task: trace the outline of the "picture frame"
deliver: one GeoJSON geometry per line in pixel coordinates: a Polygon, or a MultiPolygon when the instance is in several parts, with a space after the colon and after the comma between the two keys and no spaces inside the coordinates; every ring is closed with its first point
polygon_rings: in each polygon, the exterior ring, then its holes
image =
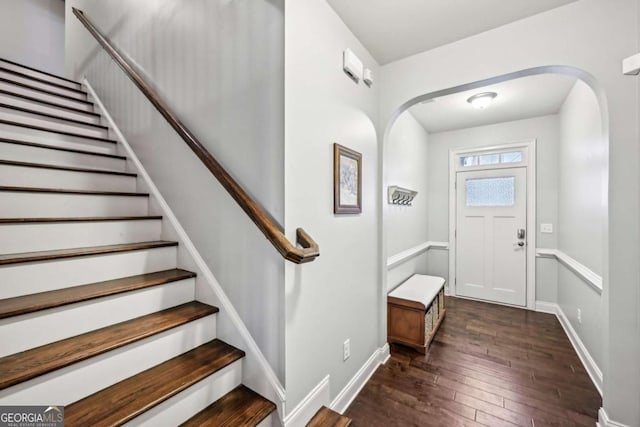
{"type": "Polygon", "coordinates": [[[334,214],[358,214],[362,212],[362,154],[334,142],[334,214]]]}

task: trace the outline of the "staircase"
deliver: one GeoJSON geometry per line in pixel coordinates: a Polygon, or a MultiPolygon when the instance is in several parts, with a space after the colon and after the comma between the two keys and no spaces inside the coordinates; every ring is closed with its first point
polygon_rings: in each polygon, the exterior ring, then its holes
{"type": "Polygon", "coordinates": [[[137,174],[127,171],[127,158],[118,154],[118,146],[80,83],[0,59],[0,343],[0,405],[65,405],[65,426],[112,426],[121,424],[159,426],[243,426],[270,425],[275,405],[241,384],[244,352],[216,338],[217,308],[195,301],[195,274],[177,267],[177,242],[163,240],[163,217],[149,214],[149,194],[138,191],[137,174]]]}

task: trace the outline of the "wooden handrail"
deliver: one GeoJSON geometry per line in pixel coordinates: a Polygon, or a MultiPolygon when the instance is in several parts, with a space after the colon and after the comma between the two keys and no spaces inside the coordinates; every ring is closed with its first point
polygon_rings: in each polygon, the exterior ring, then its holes
{"type": "Polygon", "coordinates": [[[211,172],[284,258],[298,264],[310,262],[319,256],[319,248],[316,242],[302,228],[298,228],[296,233],[297,243],[302,247],[297,247],[288,240],[280,228],[268,214],[246,192],[229,174],[194,135],[178,118],[170,108],[136,70],[100,32],[80,9],[73,8],[73,13],[126,74],[143,93],[211,172]]]}

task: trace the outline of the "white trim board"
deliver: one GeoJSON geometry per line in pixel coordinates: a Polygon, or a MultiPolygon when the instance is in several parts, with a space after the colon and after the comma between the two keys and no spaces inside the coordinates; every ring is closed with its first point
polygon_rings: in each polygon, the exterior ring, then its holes
{"type": "Polygon", "coordinates": [[[558,304],[554,303],[540,301],[536,301],[536,311],[552,314],[555,314],[564,330],[579,358],[596,388],[601,396],[603,395],[602,386],[603,388],[603,376],[602,372],[566,316],[562,309],[558,304]]]}
{"type": "Polygon", "coordinates": [[[180,246],[186,250],[199,271],[199,275],[211,288],[219,301],[220,314],[227,316],[243,346],[246,356],[243,360],[243,383],[248,368],[260,372],[262,378],[248,385],[267,398],[275,401],[280,419],[284,419],[284,409],[286,398],[286,393],[277,376],[263,354],[228,297],[181,225],[173,212],[153,182],[137,156],[85,76],[82,81],[91,96],[119,142],[126,151],[128,158],[133,164],[138,174],[142,179],[147,187],[150,194],[175,232],[180,246]],[[250,364],[255,366],[246,366],[250,364]]]}
{"type": "Polygon", "coordinates": [[[330,408],[339,413],[344,413],[370,378],[381,364],[385,364],[390,357],[390,349],[387,343],[384,346],[374,351],[370,357],[352,378],[349,382],[340,392],[332,402],[330,408]]]}
{"type": "Polygon", "coordinates": [[[545,258],[554,258],[561,263],[591,286],[599,294],[601,294],[603,290],[603,278],[587,267],[560,250],[556,249],[536,248],[536,257],[545,258]]]}
{"type": "Polygon", "coordinates": [[[306,425],[322,406],[330,406],[330,377],[328,374],[309,393],[284,419],[284,427],[302,427],[306,425]]]}
{"type": "Polygon", "coordinates": [[[598,421],[595,426],[602,427],[631,427],[624,424],[611,420],[606,412],[604,408],[600,408],[598,412],[598,421]]]}
{"type": "Polygon", "coordinates": [[[448,242],[427,241],[418,245],[398,253],[387,258],[387,269],[391,269],[429,250],[430,249],[437,249],[448,250],[449,246],[448,242]]]}

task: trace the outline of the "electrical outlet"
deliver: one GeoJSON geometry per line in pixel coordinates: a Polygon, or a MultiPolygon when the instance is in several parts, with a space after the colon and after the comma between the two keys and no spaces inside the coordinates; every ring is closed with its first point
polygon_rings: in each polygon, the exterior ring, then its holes
{"type": "Polygon", "coordinates": [[[343,361],[346,361],[350,356],[350,339],[347,339],[343,344],[343,361]]]}
{"type": "Polygon", "coordinates": [[[577,311],[577,319],[579,324],[583,323],[582,322],[582,312],[580,308],[578,308],[577,311]]]}
{"type": "Polygon", "coordinates": [[[543,223],[541,224],[540,225],[540,232],[543,233],[553,233],[553,225],[549,223],[543,223]]]}

